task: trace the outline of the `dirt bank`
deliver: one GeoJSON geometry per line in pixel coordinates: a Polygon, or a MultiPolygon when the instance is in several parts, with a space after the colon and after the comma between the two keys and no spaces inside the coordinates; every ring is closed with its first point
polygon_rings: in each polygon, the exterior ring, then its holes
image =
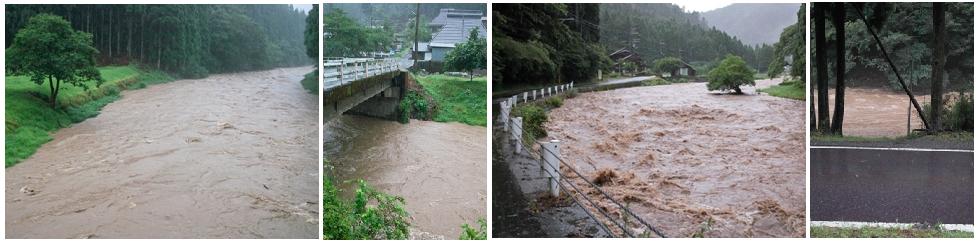
{"type": "MultiPolygon", "coordinates": [[[[621,201],[626,201],[636,213],[671,237],[689,237],[708,224],[705,237],[803,237],[805,232],[805,102],[756,94],[753,87],[744,88],[746,95],[709,94],[704,83],[687,83],[662,86],[640,87],[582,94],[549,113],[550,120],[546,125],[550,137],[561,141],[561,151],[565,159],[584,174],[594,176],[602,170],[608,170],[615,174],[613,178],[605,180],[603,188],[621,201]]],[[[756,82],[761,89],[781,81],[764,80],[756,82]]],[[[613,204],[605,202],[604,206],[612,209],[613,204]]]]}
{"type": "Polygon", "coordinates": [[[304,91],[299,82],[310,68],[302,67],[243,73],[215,75],[203,79],[178,81],[123,93],[123,98],[105,107],[99,116],[58,132],[30,158],[6,170],[6,234],[8,238],[318,238],[319,215],[317,97],[304,91]]]}

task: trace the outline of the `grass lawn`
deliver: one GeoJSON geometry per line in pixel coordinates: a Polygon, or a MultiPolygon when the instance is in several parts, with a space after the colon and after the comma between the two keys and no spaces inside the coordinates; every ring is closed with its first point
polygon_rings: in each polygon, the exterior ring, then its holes
{"type": "Polygon", "coordinates": [[[805,100],[806,95],[806,91],[804,88],[804,84],[799,81],[795,80],[790,80],[777,85],[758,90],[772,96],[792,99],[799,100],[805,100]]]}
{"type": "Polygon", "coordinates": [[[302,86],[311,94],[315,94],[318,95],[319,91],[318,70],[314,70],[311,72],[306,74],[301,82],[302,86]]]}
{"type": "Polygon", "coordinates": [[[85,83],[90,86],[88,91],[71,85],[63,85],[58,97],[59,107],[53,109],[48,101],[49,89],[47,84],[37,85],[24,76],[5,76],[5,118],[5,151],[6,157],[5,166],[9,167],[30,156],[43,144],[51,140],[50,132],[98,115],[99,110],[107,104],[119,98],[118,92],[124,89],[145,87],[150,84],[160,83],[172,80],[169,76],[158,72],[142,72],[138,68],[130,66],[99,67],[105,82],[96,88],[96,82],[90,81],[85,83]]]}
{"type": "Polygon", "coordinates": [[[973,238],[973,232],[944,230],[936,228],[922,229],[889,228],[875,227],[851,228],[845,228],[823,227],[816,226],[811,228],[810,235],[813,238],[973,238]]]}
{"type": "Polygon", "coordinates": [[[444,122],[459,122],[471,125],[486,126],[487,121],[486,116],[486,84],[487,82],[485,77],[476,77],[470,82],[468,78],[447,76],[443,75],[431,75],[427,76],[414,76],[418,83],[424,87],[425,91],[430,94],[439,106],[439,109],[434,118],[435,121],[444,122]]]}

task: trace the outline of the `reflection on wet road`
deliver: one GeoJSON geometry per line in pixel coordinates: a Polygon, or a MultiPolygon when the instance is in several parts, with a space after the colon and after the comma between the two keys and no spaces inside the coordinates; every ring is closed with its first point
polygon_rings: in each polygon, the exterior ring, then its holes
{"type": "Polygon", "coordinates": [[[317,238],[319,201],[317,150],[317,97],[306,92],[299,82],[310,68],[302,67],[243,73],[213,75],[203,79],[181,80],[123,93],[123,98],[105,107],[99,116],[59,131],[30,158],[6,170],[6,236],[12,238],[317,238]]]}
{"type": "Polygon", "coordinates": [[[412,217],[413,230],[437,235],[449,239],[458,238],[463,222],[473,225],[486,214],[486,128],[455,123],[443,123],[427,121],[413,121],[407,124],[361,116],[343,115],[324,124],[324,153],[334,170],[325,169],[324,173],[340,183],[339,188],[349,192],[355,189],[354,182],[343,183],[342,181],[362,179],[382,191],[405,198],[407,210],[412,217]]]}
{"type": "Polygon", "coordinates": [[[814,221],[851,221],[876,222],[973,224],[973,173],[974,169],[973,152],[915,151],[861,149],[832,149],[812,148],[811,153],[811,216],[814,221]]]}

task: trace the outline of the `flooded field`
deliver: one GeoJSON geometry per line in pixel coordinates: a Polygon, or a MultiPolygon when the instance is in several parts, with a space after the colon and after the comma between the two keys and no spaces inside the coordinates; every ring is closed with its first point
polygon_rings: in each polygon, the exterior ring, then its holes
{"type": "MultiPolygon", "coordinates": [[[[843,125],[843,135],[853,136],[889,137],[906,136],[908,127],[909,99],[905,93],[882,89],[854,88],[847,88],[845,94],[845,111],[843,125]]],[[[912,105],[911,112],[911,129],[922,129],[923,125],[912,105]]],[[[929,103],[930,95],[915,95],[918,102],[923,108],[925,103],[929,103]]],[[[828,99],[830,104],[829,111],[831,116],[834,108],[835,92],[831,89],[828,99]]]]}
{"type": "Polygon", "coordinates": [[[215,75],[203,79],[175,81],[138,90],[124,92],[121,99],[105,107],[99,116],[59,131],[30,158],[6,170],[6,234],[8,238],[318,238],[319,209],[317,97],[305,91],[299,82],[310,68],[302,67],[253,72],[215,75]]]}
{"type": "MultiPolygon", "coordinates": [[[[487,198],[486,183],[486,128],[458,123],[443,123],[428,121],[413,121],[407,124],[361,116],[344,115],[324,124],[324,154],[335,169],[323,171],[335,180],[340,181],[363,179],[383,192],[405,198],[406,210],[411,214],[412,238],[437,238],[454,239],[459,237],[463,222],[474,226],[478,219],[485,219],[487,198]]],[[[356,188],[354,182],[345,182],[338,187],[348,192],[356,188]]]]}
{"type": "MultiPolygon", "coordinates": [[[[581,94],[575,98],[565,100],[564,106],[549,112],[550,120],[546,125],[550,138],[561,140],[562,157],[584,174],[597,179],[600,172],[605,174],[599,180],[604,189],[619,200],[627,202],[632,210],[670,237],[689,237],[705,228],[705,237],[803,237],[805,232],[806,181],[805,170],[805,102],[756,94],[753,87],[742,88],[748,95],[709,94],[704,83],[685,83],[662,86],[639,87],[581,94]]],[[[761,89],[781,81],[765,80],[756,82],[761,89]]],[[[596,198],[607,208],[615,207],[611,203],[596,198]]]]}

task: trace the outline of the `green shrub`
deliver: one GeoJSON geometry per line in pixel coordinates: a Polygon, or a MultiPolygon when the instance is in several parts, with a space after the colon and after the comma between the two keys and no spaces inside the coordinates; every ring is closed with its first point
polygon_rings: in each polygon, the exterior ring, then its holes
{"type": "Polygon", "coordinates": [[[382,193],[372,188],[364,180],[359,180],[354,200],[350,202],[346,201],[339,196],[340,190],[334,186],[328,176],[324,175],[323,206],[323,238],[329,240],[360,240],[383,239],[407,239],[409,235],[409,214],[405,211],[403,198],[382,193]]]}
{"type": "Polygon", "coordinates": [[[468,224],[463,224],[462,227],[463,231],[459,238],[461,240],[487,240],[486,227],[486,223],[484,219],[478,220],[479,228],[473,228],[468,224]]]}
{"type": "Polygon", "coordinates": [[[319,92],[318,69],[304,75],[304,77],[302,81],[301,79],[301,84],[309,93],[314,94],[318,94],[319,92]]]}
{"type": "Polygon", "coordinates": [[[572,88],[566,93],[566,97],[569,98],[573,98],[577,97],[579,93],[577,88],[572,88]]]}
{"type": "Polygon", "coordinates": [[[563,99],[559,96],[554,96],[546,99],[544,101],[545,104],[550,107],[553,108],[561,107],[563,104],[563,99]]]}
{"type": "MultiPolygon", "coordinates": [[[[973,125],[974,119],[974,100],[972,95],[963,93],[959,93],[959,98],[953,103],[942,108],[941,116],[942,124],[942,129],[953,131],[966,131],[971,132],[975,129],[973,125]]],[[[922,108],[926,117],[930,117],[932,109],[931,103],[925,103],[922,108]]],[[[944,100],[947,105],[950,100],[944,100]]]]}
{"type": "Polygon", "coordinates": [[[427,120],[431,118],[429,110],[429,102],[420,93],[413,91],[408,91],[401,101],[399,107],[401,111],[399,121],[402,123],[408,123],[410,119],[416,119],[427,120]]]}
{"type": "Polygon", "coordinates": [[[545,110],[539,106],[532,104],[524,104],[514,108],[514,115],[522,117],[522,124],[524,140],[530,142],[534,142],[537,138],[546,137],[547,133],[544,129],[543,125],[549,120],[545,110]]]}

